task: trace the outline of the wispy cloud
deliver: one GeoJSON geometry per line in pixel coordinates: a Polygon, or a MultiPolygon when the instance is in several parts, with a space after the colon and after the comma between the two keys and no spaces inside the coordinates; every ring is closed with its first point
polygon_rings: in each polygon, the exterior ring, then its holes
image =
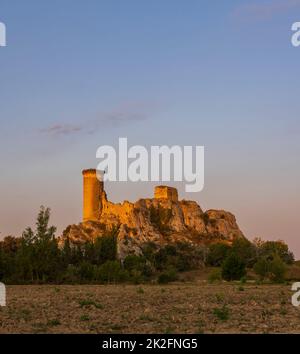
{"type": "Polygon", "coordinates": [[[300,7],[300,0],[266,0],[264,1],[254,2],[241,5],[237,6],[234,10],[233,14],[236,18],[244,20],[244,19],[253,20],[269,20],[277,14],[288,11],[296,7],[300,7]]]}
{"type": "Polygon", "coordinates": [[[149,118],[149,117],[153,112],[155,108],[155,105],[138,102],[128,102],[120,105],[114,109],[108,112],[103,112],[97,113],[93,119],[87,120],[80,122],[76,125],[65,123],[56,123],[48,127],[40,129],[40,132],[47,135],[55,137],[81,133],[82,134],[92,134],[96,132],[100,129],[112,127],[127,124],[134,121],[143,121],[149,118]]]}
{"type": "Polygon", "coordinates": [[[48,126],[50,127],[40,129],[40,132],[43,133],[56,136],[61,135],[68,135],[82,131],[82,127],[65,124],[64,125],[60,124],[54,124],[56,125],[48,126]]]}

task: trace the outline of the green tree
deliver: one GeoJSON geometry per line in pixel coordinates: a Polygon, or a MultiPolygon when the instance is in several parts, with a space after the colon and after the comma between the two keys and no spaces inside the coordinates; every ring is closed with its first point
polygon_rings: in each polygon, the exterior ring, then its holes
{"type": "Polygon", "coordinates": [[[55,238],[56,227],[52,226],[49,226],[50,213],[50,209],[41,206],[37,218],[35,232],[29,227],[25,230],[22,236],[22,246],[20,252],[20,262],[25,269],[25,274],[23,271],[23,276],[26,277],[30,276],[33,280],[40,282],[51,281],[55,280],[60,269],[61,262],[60,253],[57,242],[55,238]]]}
{"type": "Polygon", "coordinates": [[[264,257],[272,258],[275,254],[279,256],[284,263],[288,264],[292,264],[294,261],[294,257],[293,253],[289,250],[288,246],[285,242],[278,240],[280,241],[267,241],[262,243],[260,247],[258,252],[260,257],[264,257]]]}
{"type": "Polygon", "coordinates": [[[262,281],[268,274],[269,270],[269,263],[267,258],[265,257],[260,257],[254,265],[253,269],[257,275],[259,275],[262,281]]]}
{"type": "Polygon", "coordinates": [[[257,259],[257,253],[255,245],[245,238],[238,238],[233,241],[231,251],[237,255],[246,265],[246,266],[251,267],[253,266],[257,259]]]}
{"type": "Polygon", "coordinates": [[[118,229],[114,228],[114,229],[109,232],[108,232],[103,236],[99,237],[95,240],[94,247],[94,253],[95,257],[94,262],[99,265],[104,263],[108,261],[115,261],[117,258],[117,237],[118,229]]]}
{"type": "Polygon", "coordinates": [[[108,283],[122,282],[127,280],[128,279],[128,275],[127,271],[123,269],[118,261],[108,261],[96,268],[96,279],[101,282],[108,283]]]}
{"type": "Polygon", "coordinates": [[[277,255],[276,254],[272,260],[271,259],[270,266],[270,272],[271,280],[275,281],[276,282],[282,282],[284,281],[284,277],[287,269],[286,265],[281,258],[277,255]]]}
{"type": "Polygon", "coordinates": [[[244,276],[246,275],[246,269],[244,261],[239,258],[235,253],[230,253],[226,258],[223,263],[222,266],[222,278],[228,281],[235,280],[239,280],[244,276]]]}
{"type": "Polygon", "coordinates": [[[259,258],[257,262],[254,266],[254,271],[259,275],[262,280],[266,278],[270,279],[272,281],[276,282],[280,282],[284,281],[284,277],[287,269],[286,265],[278,254],[274,254],[270,257],[263,257],[259,258]]]}
{"type": "Polygon", "coordinates": [[[225,259],[228,254],[228,253],[230,250],[230,246],[224,243],[214,243],[209,246],[208,256],[207,259],[207,263],[208,265],[217,267],[221,265],[225,259]]]}

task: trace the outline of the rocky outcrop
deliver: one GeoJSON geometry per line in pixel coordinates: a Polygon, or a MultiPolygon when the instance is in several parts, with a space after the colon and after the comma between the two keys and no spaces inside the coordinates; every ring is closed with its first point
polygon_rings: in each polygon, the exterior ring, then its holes
{"type": "Polygon", "coordinates": [[[174,191],[171,193],[156,193],[155,198],[151,199],[141,199],[134,203],[124,201],[123,203],[117,204],[108,201],[105,192],[102,193],[101,201],[102,207],[101,215],[99,221],[86,221],[77,225],[71,225],[66,228],[61,238],[61,242],[68,238],[71,244],[81,244],[89,240],[92,240],[103,235],[108,231],[114,228],[118,229],[117,241],[119,258],[122,259],[130,253],[141,254],[143,245],[148,242],[153,242],[159,247],[171,242],[182,241],[194,244],[205,244],[220,241],[231,243],[234,239],[244,237],[236,222],[234,215],[223,210],[209,210],[204,213],[200,206],[194,201],[177,200],[174,191]]]}

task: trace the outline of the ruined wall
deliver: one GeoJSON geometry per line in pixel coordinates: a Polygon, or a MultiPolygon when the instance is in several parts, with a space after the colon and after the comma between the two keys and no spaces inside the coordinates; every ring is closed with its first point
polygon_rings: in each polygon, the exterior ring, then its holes
{"type": "Polygon", "coordinates": [[[145,244],[150,242],[155,244],[158,248],[173,242],[187,242],[195,245],[208,244],[221,241],[231,243],[236,239],[245,237],[236,222],[234,215],[223,210],[209,210],[204,213],[199,205],[194,201],[178,200],[177,189],[166,186],[159,186],[155,188],[155,198],[140,199],[134,203],[126,201],[116,204],[108,200],[103,188],[103,182],[99,181],[96,170],[84,170],[83,175],[84,198],[83,209],[83,222],[78,225],[69,225],[60,238],[60,246],[68,239],[73,244],[82,244],[87,241],[91,241],[102,235],[113,228],[118,227],[117,242],[117,251],[119,259],[123,259],[130,254],[142,255],[145,244]]]}
{"type": "Polygon", "coordinates": [[[154,195],[155,199],[168,199],[173,201],[176,202],[178,201],[178,193],[176,188],[165,186],[158,186],[156,187],[155,188],[154,195]]]}

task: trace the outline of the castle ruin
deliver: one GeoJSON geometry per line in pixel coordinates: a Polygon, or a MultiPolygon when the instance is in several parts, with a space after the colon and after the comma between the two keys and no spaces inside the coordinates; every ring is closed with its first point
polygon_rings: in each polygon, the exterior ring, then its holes
{"type": "Polygon", "coordinates": [[[178,200],[178,194],[177,189],[172,187],[166,186],[157,186],[156,188],[155,186],[154,197],[156,199],[168,199],[174,201],[172,202],[177,202],[178,200]]]}
{"type": "MultiPolygon", "coordinates": [[[[103,174],[95,169],[87,169],[82,171],[83,179],[83,222],[90,221],[99,221],[102,213],[103,203],[103,196],[105,195],[103,178],[103,174]]],[[[178,202],[178,193],[176,188],[167,186],[160,185],[155,187],[154,194],[154,199],[158,199],[169,200],[173,202],[178,202]]]]}
{"type": "Polygon", "coordinates": [[[219,242],[231,243],[236,239],[245,237],[236,222],[235,216],[228,211],[211,209],[204,212],[196,202],[191,200],[178,200],[178,194],[176,188],[165,186],[156,186],[154,192],[154,198],[142,198],[134,202],[124,201],[120,203],[114,203],[108,200],[104,188],[103,174],[95,169],[87,169],[82,171],[83,179],[83,221],[77,225],[70,225],[65,229],[61,238],[61,242],[67,239],[74,245],[80,245],[89,240],[94,240],[117,228],[117,248],[118,258],[122,260],[129,254],[142,255],[144,244],[149,242],[154,243],[157,247],[174,242],[185,242],[197,245],[204,243],[219,242]]]}
{"type": "Polygon", "coordinates": [[[104,182],[100,180],[98,175],[96,169],[87,169],[82,171],[83,177],[83,221],[97,221],[100,219],[102,208],[102,195],[104,191],[104,182]]]}

